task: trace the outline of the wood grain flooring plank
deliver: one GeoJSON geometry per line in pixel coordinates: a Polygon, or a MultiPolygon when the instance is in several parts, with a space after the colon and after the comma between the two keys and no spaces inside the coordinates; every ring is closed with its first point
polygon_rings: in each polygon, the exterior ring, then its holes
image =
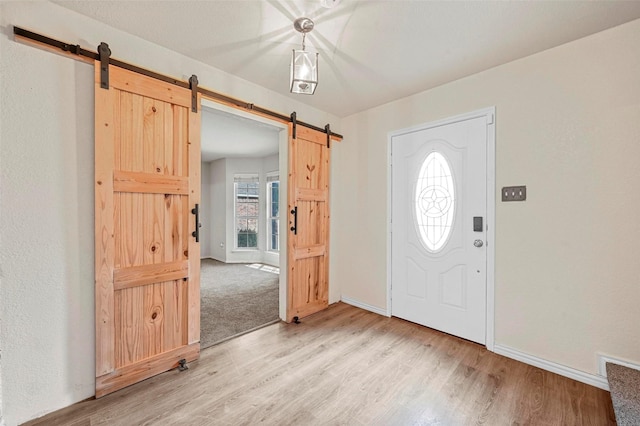
{"type": "Polygon", "coordinates": [[[187,372],[170,371],[96,400],[85,401],[27,424],[32,425],[96,425],[105,424],[152,425],[404,425],[615,425],[612,403],[607,392],[486,351],[482,346],[399,319],[380,316],[339,302],[297,324],[278,323],[202,351],[200,360],[191,363],[187,372]]]}

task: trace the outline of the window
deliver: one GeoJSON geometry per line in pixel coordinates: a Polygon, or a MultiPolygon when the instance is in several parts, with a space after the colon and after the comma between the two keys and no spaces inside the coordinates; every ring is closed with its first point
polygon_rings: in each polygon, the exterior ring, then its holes
{"type": "Polygon", "coordinates": [[[416,185],[415,196],[415,205],[416,223],[424,245],[431,252],[436,252],[442,249],[446,243],[450,234],[453,223],[455,206],[454,185],[451,167],[446,159],[441,153],[434,151],[427,156],[422,165],[416,185]]]}
{"type": "Polygon", "coordinates": [[[235,214],[236,244],[236,248],[245,249],[258,249],[258,229],[259,207],[259,180],[258,175],[236,175],[234,178],[234,200],[235,204],[234,209],[235,214]]]}
{"type": "Polygon", "coordinates": [[[267,218],[268,238],[267,249],[270,251],[279,251],[279,189],[280,191],[279,182],[279,176],[276,174],[269,174],[267,177],[267,218]]]}

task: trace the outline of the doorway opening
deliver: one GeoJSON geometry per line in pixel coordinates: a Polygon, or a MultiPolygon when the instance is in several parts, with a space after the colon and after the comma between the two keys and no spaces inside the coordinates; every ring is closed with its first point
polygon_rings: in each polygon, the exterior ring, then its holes
{"type": "Polygon", "coordinates": [[[286,266],[286,232],[286,205],[287,150],[288,128],[284,125],[203,99],[202,104],[201,224],[201,348],[205,348],[278,321],[283,317],[284,292],[286,287],[286,266]]]}

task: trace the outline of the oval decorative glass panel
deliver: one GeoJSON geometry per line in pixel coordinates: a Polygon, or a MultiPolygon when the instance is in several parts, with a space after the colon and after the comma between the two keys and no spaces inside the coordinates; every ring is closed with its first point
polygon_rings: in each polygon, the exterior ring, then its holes
{"type": "Polygon", "coordinates": [[[424,246],[431,252],[436,252],[442,249],[448,240],[453,224],[455,208],[455,194],[452,170],[447,160],[441,153],[434,151],[427,156],[421,167],[416,184],[415,197],[415,204],[416,224],[424,246]]]}

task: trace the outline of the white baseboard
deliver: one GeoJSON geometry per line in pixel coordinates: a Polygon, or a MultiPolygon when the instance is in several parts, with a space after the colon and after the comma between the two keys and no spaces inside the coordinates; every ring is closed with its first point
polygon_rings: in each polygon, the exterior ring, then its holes
{"type": "MultiPolygon", "coordinates": [[[[640,370],[640,365],[617,359],[600,355],[599,359],[601,367],[599,375],[591,374],[528,354],[506,346],[495,344],[493,352],[498,354],[542,369],[604,390],[609,391],[609,387],[606,375],[602,373],[605,362],[612,362],[632,368],[640,370]]],[[[341,301],[345,303],[380,315],[390,317],[391,315],[386,310],[346,297],[342,296],[341,301]]]]}
{"type": "Polygon", "coordinates": [[[606,366],[607,362],[624,366],[636,370],[640,370],[640,364],[638,364],[625,360],[608,356],[606,355],[598,354],[598,358],[599,372],[600,375],[606,378],[607,377],[606,366]]]}
{"type": "Polygon", "coordinates": [[[341,301],[347,304],[378,314],[383,316],[390,317],[391,315],[385,310],[353,299],[346,297],[342,296],[341,301]]]}
{"type": "Polygon", "coordinates": [[[575,380],[584,383],[609,391],[609,386],[606,377],[599,375],[590,374],[576,369],[559,364],[540,358],[531,355],[508,347],[496,344],[494,347],[494,352],[500,355],[552,372],[575,380]]]}

